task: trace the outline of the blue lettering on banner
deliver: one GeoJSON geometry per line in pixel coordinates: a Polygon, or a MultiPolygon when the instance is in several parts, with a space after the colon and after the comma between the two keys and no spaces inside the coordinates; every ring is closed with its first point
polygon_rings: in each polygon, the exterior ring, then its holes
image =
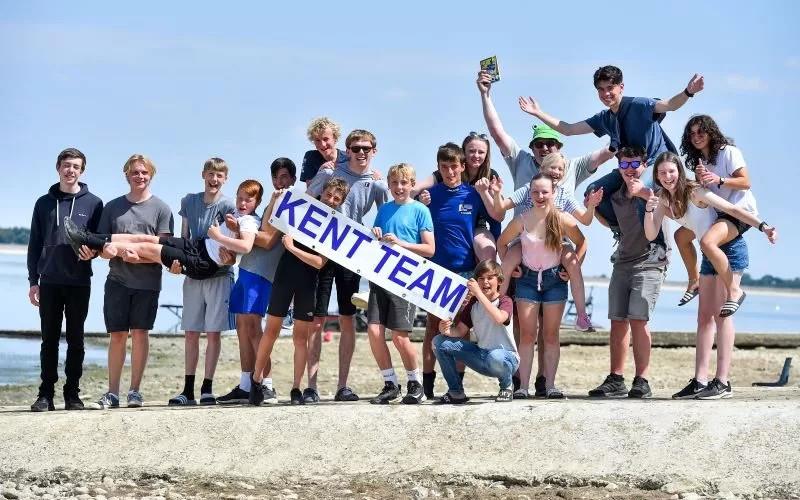
{"type": "Polygon", "coordinates": [[[338,233],[338,218],[332,217],[327,226],[320,239],[320,243],[323,243],[329,235],[331,239],[331,246],[333,250],[337,251],[346,237],[350,229],[349,225],[345,224],[340,235],[338,233]]]}
{"type": "Polygon", "coordinates": [[[317,239],[317,235],[307,228],[308,224],[321,228],[323,220],[314,219],[314,214],[319,214],[324,216],[328,215],[325,211],[318,207],[313,205],[309,205],[308,209],[297,228],[297,229],[310,237],[317,239]]]}
{"type": "Polygon", "coordinates": [[[353,227],[352,232],[357,238],[347,255],[348,258],[352,258],[352,257],[357,250],[364,241],[371,241],[373,236],[362,233],[353,227]]]}
{"type": "Polygon", "coordinates": [[[304,199],[299,199],[294,202],[290,202],[292,191],[287,191],[284,197],[275,212],[275,217],[279,218],[284,211],[288,211],[288,224],[295,227],[295,218],[294,209],[302,205],[307,203],[304,199]]]}
{"type": "Polygon", "coordinates": [[[449,301],[454,303],[447,309],[454,313],[459,305],[456,300],[465,290],[467,286],[461,285],[458,286],[450,293],[450,286],[452,283],[452,279],[448,277],[444,277],[438,288],[431,299],[433,302],[437,302],[437,299],[441,296],[441,300],[437,304],[446,309],[449,301]]]}
{"type": "Polygon", "coordinates": [[[432,284],[433,280],[434,270],[432,269],[427,269],[413,282],[407,288],[410,292],[415,288],[419,288],[422,292],[424,298],[429,299],[432,284]]]}
{"type": "Polygon", "coordinates": [[[405,255],[402,255],[392,271],[389,273],[388,279],[401,286],[405,287],[408,285],[399,279],[397,275],[400,274],[404,274],[410,276],[413,270],[403,267],[406,264],[411,264],[415,267],[419,266],[419,262],[405,255]]]}
{"type": "Polygon", "coordinates": [[[381,245],[380,249],[384,251],[385,253],[374,270],[377,274],[380,271],[391,256],[397,256],[401,254],[387,245],[381,245]]]}

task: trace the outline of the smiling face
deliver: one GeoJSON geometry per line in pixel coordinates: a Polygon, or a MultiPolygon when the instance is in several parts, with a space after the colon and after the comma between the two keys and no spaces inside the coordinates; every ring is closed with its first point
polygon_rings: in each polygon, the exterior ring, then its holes
{"type": "Polygon", "coordinates": [[[334,187],[327,187],[323,192],[319,200],[328,206],[335,209],[339,207],[344,200],[344,195],[342,191],[334,187]]]}
{"type": "Polygon", "coordinates": [[[438,161],[438,170],[443,179],[443,183],[448,187],[451,188],[459,186],[462,182],[462,174],[464,170],[464,165],[458,161],[438,161]]]}
{"type": "Polygon", "coordinates": [[[533,156],[537,164],[541,165],[545,157],[550,154],[560,152],[561,147],[562,145],[557,141],[553,139],[537,139],[531,142],[533,156]]]}
{"type": "Polygon", "coordinates": [[[531,182],[531,197],[534,207],[540,209],[545,208],[552,203],[553,193],[553,181],[546,178],[539,178],[541,179],[536,179],[531,182]]]}
{"type": "Polygon", "coordinates": [[[647,166],[644,160],[640,157],[624,157],[624,156],[619,159],[619,171],[624,181],[628,184],[635,179],[639,179],[645,170],[647,166]]]}
{"type": "Polygon", "coordinates": [[[368,139],[353,141],[348,148],[349,165],[351,170],[357,173],[361,173],[366,172],[369,168],[370,163],[377,151],[377,150],[368,139]]]}
{"type": "Polygon", "coordinates": [[[709,136],[706,132],[702,130],[700,124],[694,124],[690,129],[690,140],[692,144],[696,149],[700,151],[706,156],[708,156],[710,140],[709,136]]]}
{"type": "Polygon", "coordinates": [[[674,194],[679,185],[682,181],[681,176],[682,171],[676,163],[669,161],[662,161],[656,168],[656,172],[658,183],[671,194],[674,194]]]}
{"type": "Polygon", "coordinates": [[[557,154],[552,157],[548,156],[543,162],[540,171],[543,174],[551,178],[558,184],[564,177],[566,167],[564,158],[559,154],[557,154]]]}
{"type": "Polygon", "coordinates": [[[79,179],[83,171],[83,160],[79,158],[64,158],[57,166],[57,170],[59,177],[59,182],[61,190],[67,192],[72,192],[77,188],[79,179]]]}
{"type": "Polygon", "coordinates": [[[400,175],[393,175],[389,177],[389,188],[395,202],[400,203],[406,203],[410,198],[411,189],[415,186],[415,180],[406,176],[400,175]]]}
{"type": "Polygon", "coordinates": [[[494,300],[499,294],[500,281],[497,274],[490,271],[486,271],[475,278],[481,290],[489,300],[494,300]]]}
{"type": "Polygon", "coordinates": [[[334,133],[331,128],[327,127],[321,132],[314,134],[312,138],[313,143],[318,152],[320,152],[326,161],[333,161],[336,156],[336,139],[334,133]]]}
{"type": "Polygon", "coordinates": [[[485,161],[488,151],[488,146],[482,139],[474,139],[467,143],[464,151],[466,156],[466,168],[470,178],[473,178],[485,161]]]}
{"type": "Polygon", "coordinates": [[[219,171],[208,169],[203,171],[202,176],[204,180],[204,189],[206,194],[213,195],[218,194],[227,180],[227,173],[223,171],[219,171]]]}
{"type": "Polygon", "coordinates": [[[126,176],[128,182],[132,192],[142,192],[148,189],[152,178],[152,175],[146,164],[142,161],[136,161],[131,164],[126,176]]]}
{"type": "Polygon", "coordinates": [[[615,84],[608,80],[597,81],[596,88],[600,101],[607,107],[613,109],[617,109],[620,104],[624,87],[624,83],[615,84]]]}

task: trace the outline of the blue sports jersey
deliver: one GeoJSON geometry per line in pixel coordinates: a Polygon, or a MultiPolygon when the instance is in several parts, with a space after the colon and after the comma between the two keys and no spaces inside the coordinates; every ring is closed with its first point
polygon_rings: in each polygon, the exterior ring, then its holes
{"type": "Polygon", "coordinates": [[[471,186],[462,184],[454,188],[449,188],[443,183],[439,183],[430,188],[431,202],[429,207],[433,222],[436,249],[432,261],[453,272],[463,272],[472,271],[476,265],[473,247],[473,239],[476,223],[479,217],[497,223],[488,214],[478,192],[471,186]]]}

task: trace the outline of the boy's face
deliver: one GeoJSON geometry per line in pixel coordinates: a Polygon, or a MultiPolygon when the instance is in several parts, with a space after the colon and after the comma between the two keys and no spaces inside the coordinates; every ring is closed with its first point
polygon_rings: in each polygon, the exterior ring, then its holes
{"type": "Polygon", "coordinates": [[[272,178],[273,186],[275,190],[283,189],[287,189],[291,187],[295,182],[295,178],[290,174],[289,170],[285,168],[281,168],[272,178]]]}
{"type": "Polygon", "coordinates": [[[57,169],[60,184],[64,186],[76,186],[82,174],[83,166],[83,160],[79,158],[65,158],[57,165],[57,169]]]}
{"type": "Polygon", "coordinates": [[[368,169],[372,158],[373,158],[377,151],[369,140],[357,140],[350,144],[348,148],[348,154],[350,166],[355,170],[364,171],[368,169]]]}
{"type": "Polygon", "coordinates": [[[394,175],[389,178],[389,187],[395,201],[400,202],[404,202],[409,199],[411,190],[415,184],[415,179],[399,175],[394,175]]]}
{"type": "Polygon", "coordinates": [[[317,151],[321,153],[324,158],[328,161],[332,160],[334,158],[336,149],[336,141],[333,132],[330,128],[326,128],[321,132],[313,135],[312,141],[317,151]]]}
{"type": "Polygon", "coordinates": [[[448,187],[457,187],[463,182],[461,177],[464,170],[464,165],[455,159],[454,161],[438,161],[438,170],[443,179],[443,183],[448,187]]]}
{"type": "Polygon", "coordinates": [[[249,215],[253,213],[258,204],[258,200],[256,196],[252,196],[240,189],[237,193],[236,198],[236,203],[237,211],[245,215],[249,215]]]}
{"type": "Polygon", "coordinates": [[[227,174],[226,172],[211,170],[203,170],[202,177],[204,180],[204,189],[206,194],[216,194],[220,192],[224,184],[227,180],[227,174]]]}
{"type": "Polygon", "coordinates": [[[151,173],[145,164],[141,161],[135,161],[130,167],[127,174],[127,180],[132,191],[143,191],[149,187],[151,180],[151,173]]]}
{"type": "Polygon", "coordinates": [[[599,99],[606,107],[613,108],[619,106],[621,100],[624,87],[624,83],[615,84],[608,80],[602,80],[598,82],[596,87],[599,99]]]}
{"type": "Polygon", "coordinates": [[[500,283],[497,274],[487,271],[475,278],[483,293],[489,298],[490,298],[499,293],[499,289],[500,283]]]}
{"type": "Polygon", "coordinates": [[[623,179],[626,183],[630,183],[631,181],[639,179],[647,167],[646,162],[640,157],[622,157],[619,159],[618,168],[623,179]]]}
{"type": "Polygon", "coordinates": [[[341,190],[333,188],[328,188],[324,190],[320,199],[323,203],[332,208],[337,208],[341,205],[344,200],[343,194],[341,190]]]}

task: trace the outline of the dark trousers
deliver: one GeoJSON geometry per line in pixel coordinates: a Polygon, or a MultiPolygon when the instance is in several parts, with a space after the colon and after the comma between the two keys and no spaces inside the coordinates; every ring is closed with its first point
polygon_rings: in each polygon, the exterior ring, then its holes
{"type": "Polygon", "coordinates": [[[54,397],[54,385],[58,379],[58,357],[63,318],[66,318],[66,330],[67,350],[65,366],[66,381],[63,393],[78,394],[84,356],[84,325],[88,312],[90,293],[90,286],[77,286],[40,284],[40,310],[42,341],[40,350],[41,372],[41,384],[39,390],[39,396],[54,397]]]}
{"type": "Polygon", "coordinates": [[[603,197],[600,203],[596,208],[596,212],[604,218],[610,227],[618,227],[618,222],[610,199],[612,194],[620,189],[624,182],[617,168],[593,182],[589,184],[585,191],[584,196],[588,195],[589,193],[602,187],[603,189],[603,197]]]}

